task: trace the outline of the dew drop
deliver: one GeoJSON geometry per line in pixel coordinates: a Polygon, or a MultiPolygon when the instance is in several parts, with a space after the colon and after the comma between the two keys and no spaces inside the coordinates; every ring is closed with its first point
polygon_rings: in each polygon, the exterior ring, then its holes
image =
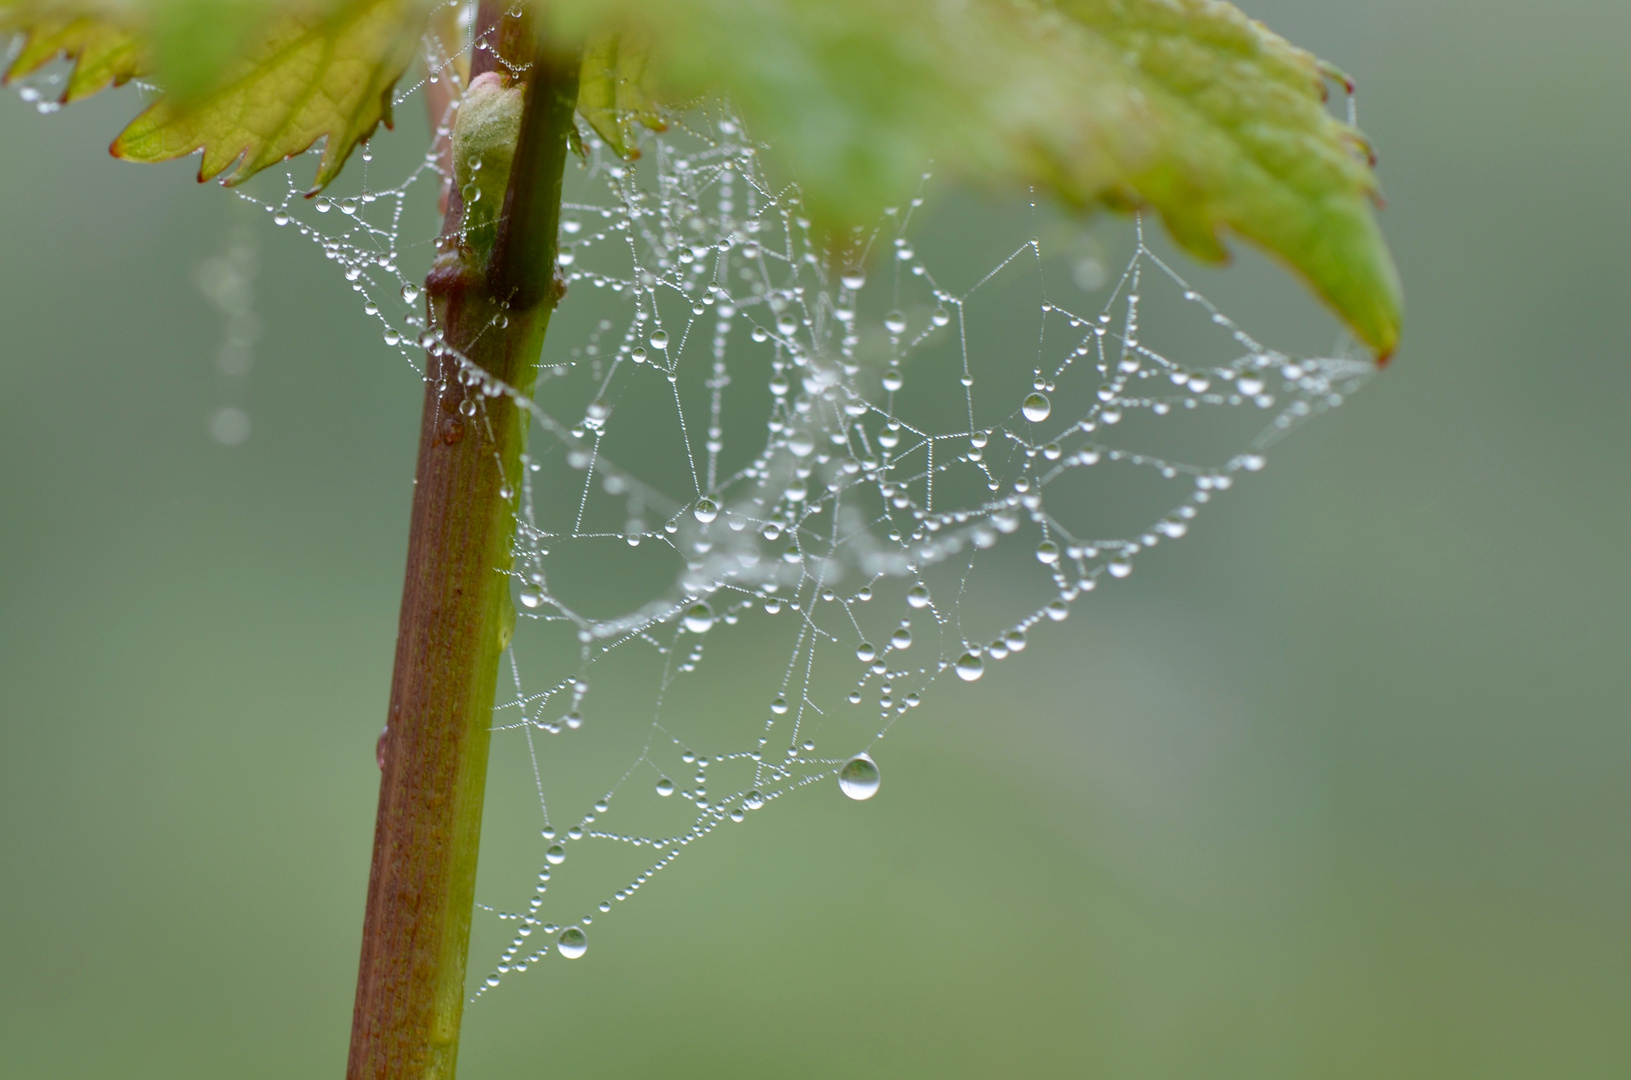
{"type": "Polygon", "coordinates": [[[772,712],[779,715],[784,714],[788,711],[788,704],[784,696],[778,696],[772,702],[770,707],[772,712]]]}
{"type": "Polygon", "coordinates": [[[417,300],[420,294],[420,288],[415,284],[410,282],[403,285],[400,291],[403,301],[412,305],[417,300]]]}
{"type": "Polygon", "coordinates": [[[1057,544],[1052,541],[1043,541],[1036,550],[1036,556],[1039,561],[1047,565],[1053,565],[1058,563],[1060,556],[1060,550],[1057,544]]]}
{"type": "Polygon", "coordinates": [[[751,790],[744,798],[744,806],[750,810],[757,810],[763,807],[765,801],[761,792],[757,790],[751,790]]]}
{"type": "Polygon", "coordinates": [[[982,657],[971,651],[963,654],[957,661],[955,665],[956,674],[964,681],[971,682],[978,680],[983,674],[984,668],[982,657]]]}
{"type": "Polygon", "coordinates": [[[912,642],[912,636],[909,628],[903,626],[896,629],[891,636],[891,646],[897,650],[903,650],[909,648],[912,642]]]}
{"type": "Polygon", "coordinates": [[[710,629],[714,623],[714,614],[710,606],[704,602],[698,602],[687,611],[684,618],[685,628],[693,633],[700,634],[704,633],[710,629]]]}
{"type": "Polygon", "coordinates": [[[1046,396],[1038,392],[1033,392],[1024,399],[1021,410],[1026,420],[1037,424],[1047,419],[1051,411],[1051,402],[1046,396]]]}
{"type": "Polygon", "coordinates": [[[568,959],[577,959],[585,955],[588,945],[585,933],[577,927],[569,927],[561,932],[557,940],[559,954],[568,959]]]}
{"type": "Polygon", "coordinates": [[[929,605],[931,597],[928,588],[920,583],[912,586],[907,595],[908,604],[914,608],[920,609],[929,605]]]}
{"type": "Polygon", "coordinates": [[[876,794],[880,785],[881,779],[877,765],[869,755],[863,753],[857,755],[844,764],[837,775],[842,793],[853,800],[862,801],[867,800],[876,794]]]}
{"type": "Polygon", "coordinates": [[[662,777],[655,785],[655,790],[658,795],[665,798],[672,795],[675,790],[675,786],[672,780],[666,777],[662,777]]]}
{"type": "Polygon", "coordinates": [[[897,309],[891,311],[885,316],[884,325],[891,334],[901,334],[906,330],[907,322],[904,313],[897,309]]]}
{"type": "Polygon", "coordinates": [[[856,651],[857,659],[863,663],[870,663],[875,660],[877,655],[875,647],[871,643],[863,642],[858,647],[856,651]]]}
{"type": "Polygon", "coordinates": [[[712,498],[703,497],[695,504],[693,513],[697,521],[704,524],[714,521],[717,517],[719,509],[718,505],[712,498]]]}
{"type": "Polygon", "coordinates": [[[841,282],[844,288],[853,291],[859,291],[865,285],[865,275],[858,270],[852,270],[842,275],[841,282]]]}
{"type": "Polygon", "coordinates": [[[650,339],[650,343],[652,347],[660,351],[666,351],[669,341],[669,337],[666,331],[658,330],[651,335],[650,339]]]}
{"type": "Polygon", "coordinates": [[[950,313],[943,307],[937,307],[932,314],[931,319],[935,326],[944,326],[948,324],[950,320],[950,313]]]}
{"type": "Polygon", "coordinates": [[[546,850],[545,857],[547,862],[552,865],[559,865],[565,861],[566,855],[563,845],[558,844],[554,844],[546,850]]]}
{"type": "Polygon", "coordinates": [[[535,609],[543,603],[544,596],[542,590],[535,584],[529,584],[520,590],[519,597],[523,606],[529,609],[535,609]]]}

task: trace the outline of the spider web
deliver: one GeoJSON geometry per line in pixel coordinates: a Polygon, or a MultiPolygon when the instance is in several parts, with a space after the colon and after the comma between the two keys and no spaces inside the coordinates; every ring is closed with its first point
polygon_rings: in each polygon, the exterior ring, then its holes
{"type": "MultiPolygon", "coordinates": [[[[697,842],[807,788],[826,787],[863,800],[880,788],[880,744],[936,683],[975,681],[1098,588],[1131,574],[1142,552],[1183,537],[1197,517],[1302,421],[1338,405],[1374,372],[1361,356],[1293,357],[1258,342],[1151,248],[1135,220],[1124,266],[1090,307],[1051,295],[1043,240],[1027,238],[973,280],[943,280],[916,246],[922,192],[832,253],[817,242],[796,185],[771,179],[764,152],[726,107],[708,103],[670,117],[665,133],[642,133],[638,161],[623,161],[586,130],[582,160],[568,163],[559,263],[569,293],[554,316],[531,397],[464,364],[469,409],[506,394],[531,417],[530,447],[505,492],[517,508],[512,593],[518,616],[494,712],[494,769],[529,789],[533,866],[483,867],[484,904],[506,940],[471,983],[477,998],[555,954],[583,957],[592,925],[623,907],[697,842]]],[[[305,200],[291,170],[279,192],[240,195],[321,248],[379,327],[383,349],[423,377],[425,348],[449,351],[423,313],[419,272],[430,246],[403,232],[410,205],[446,184],[446,142],[461,85],[448,50],[428,39],[426,80],[400,94],[398,105],[428,86],[452,91],[436,144],[395,186],[372,187],[366,146],[358,194],[305,200]]],[[[206,274],[200,284],[230,318],[248,319],[240,293],[206,274]]],[[[22,97],[48,113],[55,71],[25,83],[22,97]]]]}

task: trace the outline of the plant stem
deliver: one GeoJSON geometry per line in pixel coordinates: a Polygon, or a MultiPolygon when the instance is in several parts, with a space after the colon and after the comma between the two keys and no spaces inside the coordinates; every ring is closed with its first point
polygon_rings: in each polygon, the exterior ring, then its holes
{"type": "Polygon", "coordinates": [[[410,536],[347,1076],[349,1080],[450,1080],[455,1074],[497,666],[514,624],[508,577],[515,526],[514,507],[527,424],[510,393],[484,394],[491,380],[530,395],[542,342],[558,293],[553,282],[566,136],[575,106],[579,61],[542,45],[532,19],[485,0],[477,20],[498,47],[475,54],[472,76],[495,67],[495,53],[526,82],[521,134],[490,265],[459,242],[463,208],[457,191],[450,198],[436,265],[427,280],[428,305],[448,347],[429,350],[410,536]]]}

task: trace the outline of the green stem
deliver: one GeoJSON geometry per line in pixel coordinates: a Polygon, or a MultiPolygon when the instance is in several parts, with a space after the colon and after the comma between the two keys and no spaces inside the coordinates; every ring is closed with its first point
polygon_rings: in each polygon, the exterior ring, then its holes
{"type": "MultiPolygon", "coordinates": [[[[456,191],[450,201],[436,266],[427,280],[429,308],[450,350],[429,351],[409,545],[347,1076],[349,1080],[450,1080],[455,1074],[497,666],[514,624],[508,578],[515,525],[514,504],[528,422],[508,392],[487,396],[480,383],[488,378],[530,395],[548,319],[558,296],[553,281],[566,135],[575,108],[578,62],[542,46],[529,16],[506,16],[501,6],[484,1],[477,25],[496,28],[497,51],[526,81],[522,129],[490,266],[458,241],[463,210],[456,191]],[[477,385],[467,387],[456,352],[480,370],[477,385]]],[[[492,51],[475,54],[491,68],[492,51]]]]}

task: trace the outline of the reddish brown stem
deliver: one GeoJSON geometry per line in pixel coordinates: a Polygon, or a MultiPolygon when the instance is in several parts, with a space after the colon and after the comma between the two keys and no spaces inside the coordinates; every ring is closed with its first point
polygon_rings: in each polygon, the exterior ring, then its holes
{"type": "Polygon", "coordinates": [[[351,1080],[451,1080],[455,1073],[497,665],[516,617],[508,599],[514,511],[526,425],[511,392],[530,393],[542,340],[558,292],[552,288],[566,129],[572,120],[577,84],[577,60],[556,56],[539,43],[530,19],[505,16],[497,5],[483,3],[479,25],[496,27],[504,62],[527,82],[521,136],[504,205],[529,208],[502,218],[492,266],[459,241],[462,206],[456,192],[450,201],[437,263],[427,281],[429,311],[446,344],[429,350],[409,546],[347,1076],[351,1080]]]}

